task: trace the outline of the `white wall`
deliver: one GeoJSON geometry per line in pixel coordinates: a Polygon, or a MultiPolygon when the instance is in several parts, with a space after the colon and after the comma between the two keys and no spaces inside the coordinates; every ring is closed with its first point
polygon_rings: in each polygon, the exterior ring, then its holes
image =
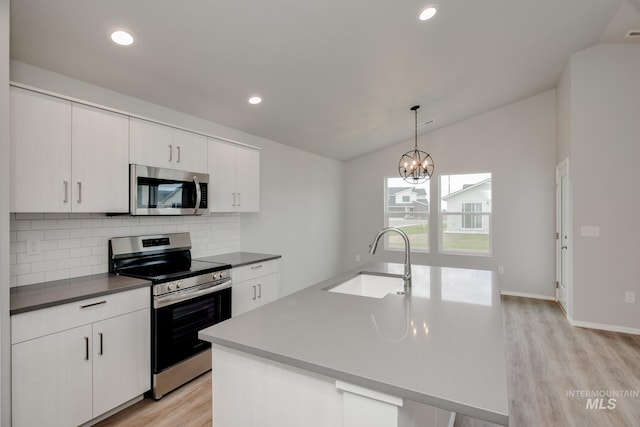
{"type": "MultiPolygon", "coordinates": [[[[431,254],[412,253],[412,263],[497,270],[497,266],[504,266],[504,274],[499,276],[502,290],[555,297],[554,213],[555,199],[555,159],[556,155],[555,92],[549,91],[418,137],[418,146],[431,154],[434,160],[436,176],[431,180],[432,225],[437,221],[437,181],[440,174],[492,172],[493,207],[493,253],[492,257],[445,255],[436,253],[437,237],[432,231],[430,238],[431,254]]],[[[384,176],[397,176],[397,163],[401,155],[412,146],[413,140],[403,143],[359,158],[347,163],[345,172],[346,202],[346,251],[347,267],[356,266],[355,256],[360,254],[362,262],[373,260],[402,261],[402,253],[380,250],[375,256],[368,255],[367,248],[376,232],[383,227],[384,176]]]]}
{"type": "Polygon", "coordinates": [[[252,135],[154,104],[150,103],[23,63],[11,61],[11,80],[16,82],[105,106],[210,135],[233,140],[262,148],[261,179],[261,193],[262,211],[257,214],[240,214],[241,250],[283,254],[281,281],[285,293],[305,287],[339,272],[341,247],[337,216],[342,210],[342,199],[340,195],[340,186],[343,164],[295,149],[252,135]],[[288,195],[294,195],[291,201],[283,200],[288,195]],[[311,261],[317,262],[309,269],[311,261]]]}
{"type": "Polygon", "coordinates": [[[9,78],[9,19],[10,13],[9,0],[0,0],[0,425],[5,426],[10,425],[10,363],[9,308],[9,190],[9,90],[8,84],[9,78]]]}
{"type": "Polygon", "coordinates": [[[573,55],[570,66],[570,77],[566,83],[571,85],[570,98],[570,179],[572,183],[573,281],[574,306],[573,321],[584,322],[640,330],[640,264],[638,260],[638,246],[640,231],[636,219],[640,210],[640,197],[638,171],[640,152],[640,45],[597,45],[573,55]],[[600,237],[584,237],[580,234],[582,226],[600,226],[600,237]],[[636,292],[636,304],[626,304],[623,297],[626,291],[636,292]]]}
{"type": "Polygon", "coordinates": [[[241,245],[243,249],[249,248],[253,251],[282,254],[281,277],[286,278],[282,280],[281,295],[285,295],[319,282],[340,272],[343,265],[343,174],[344,164],[299,150],[292,149],[280,144],[271,143],[263,145],[263,152],[261,178],[263,185],[272,190],[262,192],[260,213],[241,215],[242,238],[241,245]]]}

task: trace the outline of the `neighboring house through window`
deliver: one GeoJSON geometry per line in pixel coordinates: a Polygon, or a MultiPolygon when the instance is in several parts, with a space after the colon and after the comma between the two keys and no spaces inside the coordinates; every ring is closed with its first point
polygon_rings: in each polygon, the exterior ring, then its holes
{"type": "Polygon", "coordinates": [[[446,253],[472,255],[491,255],[491,220],[492,204],[491,173],[486,173],[472,174],[442,175],[440,179],[440,219],[439,242],[440,252],[446,253]]]}
{"type": "MultiPolygon", "coordinates": [[[[385,178],[385,226],[397,227],[403,230],[408,235],[412,251],[419,252],[428,252],[429,248],[428,226],[429,214],[429,181],[423,184],[412,185],[399,178],[385,178]]],[[[401,237],[396,233],[386,233],[385,238],[385,249],[392,250],[401,250],[405,247],[401,237]]]]}

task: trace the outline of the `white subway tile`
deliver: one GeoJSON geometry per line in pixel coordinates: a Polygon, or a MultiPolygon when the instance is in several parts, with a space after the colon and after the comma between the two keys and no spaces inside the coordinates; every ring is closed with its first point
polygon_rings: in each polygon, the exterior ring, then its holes
{"type": "Polygon", "coordinates": [[[15,218],[15,213],[10,213],[10,220],[14,220],[15,218]]]}
{"type": "Polygon", "coordinates": [[[28,240],[44,240],[44,230],[40,230],[36,231],[18,231],[16,234],[16,241],[20,242],[22,241],[26,242],[28,240]]]}
{"type": "Polygon", "coordinates": [[[10,254],[14,254],[27,252],[26,251],[26,242],[22,241],[18,241],[20,242],[10,242],[10,254]]]}
{"type": "Polygon", "coordinates": [[[10,265],[16,264],[17,262],[17,255],[15,254],[10,254],[10,265]]]}
{"type": "Polygon", "coordinates": [[[32,264],[16,264],[11,266],[10,267],[10,274],[14,276],[22,275],[31,273],[32,272],[31,267],[32,264]]]}
{"type": "Polygon", "coordinates": [[[10,287],[16,287],[17,285],[17,277],[15,276],[10,276],[10,287]]]}
{"type": "Polygon", "coordinates": [[[107,273],[108,271],[108,267],[106,263],[102,264],[96,265],[91,266],[91,274],[96,274],[107,273]]]}
{"type": "Polygon", "coordinates": [[[73,268],[69,269],[70,277],[78,277],[90,275],[92,270],[91,271],[91,266],[85,266],[81,267],[73,268]]]}
{"type": "Polygon", "coordinates": [[[74,238],[70,239],[62,240],[58,241],[58,247],[59,249],[63,249],[78,248],[82,246],[82,239],[78,238],[74,238]]]}
{"type": "Polygon", "coordinates": [[[58,266],[56,261],[43,261],[45,262],[40,262],[32,263],[31,265],[31,269],[32,273],[44,272],[56,270],[58,266]]]}
{"type": "Polygon", "coordinates": [[[65,219],[69,218],[69,213],[45,213],[44,215],[44,219],[65,219]]]}
{"type": "Polygon", "coordinates": [[[16,219],[19,220],[40,220],[44,218],[44,214],[42,213],[16,213],[16,219]]]}
{"type": "Polygon", "coordinates": [[[53,271],[45,272],[45,281],[48,282],[52,281],[69,279],[70,277],[70,272],[67,268],[62,270],[57,270],[53,271]]]}
{"type": "Polygon", "coordinates": [[[126,227],[136,226],[140,224],[139,218],[135,217],[124,217],[126,218],[122,218],[122,226],[128,226],[126,227]]]}
{"type": "Polygon", "coordinates": [[[58,260],[58,268],[61,269],[72,269],[81,267],[81,259],[83,258],[72,258],[66,257],[68,258],[58,260]]]}
{"type": "Polygon", "coordinates": [[[81,227],[82,225],[82,220],[80,219],[60,219],[62,220],[58,220],[58,228],[61,229],[76,229],[81,227]]]}
{"type": "Polygon", "coordinates": [[[72,238],[77,238],[90,237],[94,234],[92,234],[92,229],[88,228],[78,228],[69,230],[70,232],[69,237],[72,238]]]}
{"type": "Polygon", "coordinates": [[[165,233],[174,233],[179,231],[178,228],[178,226],[174,224],[168,224],[162,226],[162,232],[165,233]]]}
{"type": "Polygon", "coordinates": [[[96,236],[109,237],[113,235],[113,228],[109,227],[103,228],[99,227],[97,228],[93,228],[92,231],[93,236],[96,236]]]}
{"type": "Polygon", "coordinates": [[[148,226],[152,225],[155,225],[156,221],[156,218],[154,217],[140,217],[139,220],[140,225],[148,226]]]}
{"type": "Polygon", "coordinates": [[[88,237],[90,238],[85,238],[81,239],[81,246],[84,247],[88,247],[99,246],[103,243],[103,239],[100,237],[88,237]]]}
{"type": "Polygon", "coordinates": [[[39,246],[41,251],[44,252],[58,249],[58,240],[44,240],[39,242],[39,246]]]}
{"type": "Polygon", "coordinates": [[[31,230],[48,230],[57,229],[58,227],[58,220],[32,220],[31,223],[31,230]]]}
{"type": "Polygon", "coordinates": [[[70,230],[68,229],[56,229],[54,230],[45,230],[44,237],[45,240],[53,240],[68,239],[70,235],[70,230]]]}
{"type": "Polygon", "coordinates": [[[45,254],[45,259],[46,261],[57,260],[63,260],[69,258],[69,249],[57,249],[59,250],[54,250],[46,251],[45,254]]]}
{"type": "Polygon", "coordinates": [[[25,220],[13,220],[11,221],[10,222],[10,230],[13,231],[25,231],[30,230],[31,225],[31,221],[25,220]]]}
{"type": "Polygon", "coordinates": [[[89,247],[80,247],[78,248],[72,248],[71,247],[69,256],[72,258],[80,258],[88,256],[92,255],[91,254],[91,248],[89,247]]]}
{"type": "Polygon", "coordinates": [[[161,234],[162,232],[162,225],[156,225],[152,226],[149,226],[148,229],[148,233],[151,234],[161,234]]]}
{"type": "Polygon", "coordinates": [[[98,219],[82,219],[81,222],[81,227],[84,228],[98,228],[102,226],[102,220],[98,219]]]}
{"type": "Polygon", "coordinates": [[[17,253],[17,259],[16,263],[19,264],[31,263],[44,261],[45,257],[44,254],[36,255],[28,255],[25,253],[17,253]]]}
{"type": "Polygon", "coordinates": [[[89,213],[70,213],[69,216],[70,219],[81,219],[90,218],[93,216],[89,213]]]}
{"type": "Polygon", "coordinates": [[[18,241],[17,240],[17,232],[15,231],[10,231],[9,234],[9,241],[10,243],[18,241]]]}
{"type": "Polygon", "coordinates": [[[83,257],[82,260],[82,266],[88,266],[105,264],[107,263],[106,256],[98,255],[96,256],[91,256],[83,257]]]}
{"type": "Polygon", "coordinates": [[[45,276],[43,272],[34,273],[16,276],[16,286],[22,286],[40,283],[45,281],[45,276]]]}
{"type": "Polygon", "coordinates": [[[107,255],[108,253],[108,249],[107,245],[102,245],[100,246],[96,246],[92,247],[92,254],[95,255],[107,255]]]}
{"type": "Polygon", "coordinates": [[[134,234],[132,231],[132,227],[128,226],[124,226],[122,227],[114,227],[113,229],[113,233],[111,237],[116,237],[133,235],[134,234]]]}

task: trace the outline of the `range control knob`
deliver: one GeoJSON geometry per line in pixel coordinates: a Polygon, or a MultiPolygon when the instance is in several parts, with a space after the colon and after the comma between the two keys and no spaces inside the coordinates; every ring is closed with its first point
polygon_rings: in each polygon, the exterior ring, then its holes
{"type": "Polygon", "coordinates": [[[173,289],[174,288],[172,283],[171,283],[167,285],[167,289],[168,291],[172,291],[173,289]]]}
{"type": "Polygon", "coordinates": [[[176,284],[176,289],[181,289],[182,285],[182,282],[180,281],[179,280],[176,284]]]}
{"type": "Polygon", "coordinates": [[[220,278],[220,272],[214,272],[213,275],[212,274],[214,280],[219,280],[220,278]]]}

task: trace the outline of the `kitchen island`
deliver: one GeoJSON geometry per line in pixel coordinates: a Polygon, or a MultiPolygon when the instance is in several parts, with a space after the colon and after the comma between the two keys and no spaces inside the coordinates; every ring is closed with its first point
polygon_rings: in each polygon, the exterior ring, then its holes
{"type": "Polygon", "coordinates": [[[389,293],[382,299],[327,291],[364,271],[378,275],[402,276],[403,266],[399,264],[376,263],[365,265],[244,314],[201,331],[200,338],[213,343],[213,424],[220,427],[237,426],[378,426],[449,425],[456,413],[508,426],[508,404],[503,346],[503,328],[499,292],[493,273],[488,271],[414,265],[412,269],[413,283],[410,294],[389,293]]]}

